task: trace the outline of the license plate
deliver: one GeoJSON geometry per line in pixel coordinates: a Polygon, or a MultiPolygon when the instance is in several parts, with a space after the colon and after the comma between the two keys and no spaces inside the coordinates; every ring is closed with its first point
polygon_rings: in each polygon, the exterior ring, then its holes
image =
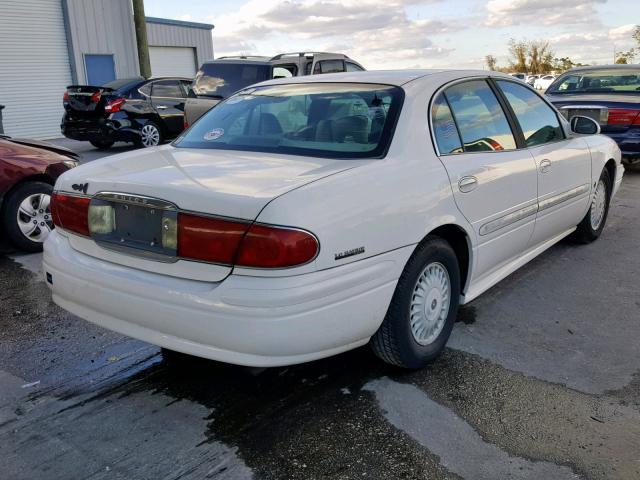
{"type": "Polygon", "coordinates": [[[144,253],[175,257],[176,252],[175,244],[167,245],[166,234],[163,238],[163,229],[167,229],[167,224],[172,223],[174,226],[178,215],[175,211],[170,211],[158,208],[94,199],[91,204],[109,206],[113,209],[114,224],[112,230],[107,233],[92,233],[92,238],[97,242],[116,248],[133,249],[144,255],[144,253]]]}

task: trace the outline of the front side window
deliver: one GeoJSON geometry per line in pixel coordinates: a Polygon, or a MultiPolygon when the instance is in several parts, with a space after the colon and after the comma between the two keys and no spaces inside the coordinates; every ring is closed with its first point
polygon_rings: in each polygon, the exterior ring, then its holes
{"type": "Polygon", "coordinates": [[[525,144],[529,147],[531,147],[564,139],[564,135],[557,116],[553,109],[548,105],[535,93],[523,86],[507,81],[498,80],[497,83],[504,94],[515,114],[524,136],[525,144]]]}
{"type": "Polygon", "coordinates": [[[474,80],[454,85],[446,89],[445,94],[453,113],[462,139],[465,152],[486,151],[498,151],[516,149],[515,139],[508,122],[505,114],[496,97],[485,80],[474,80]]]}
{"type": "Polygon", "coordinates": [[[363,71],[364,69],[358,65],[354,63],[350,62],[346,61],[348,62],[345,62],[346,72],[363,71]]]}
{"type": "Polygon", "coordinates": [[[404,95],[402,89],[384,85],[341,83],[302,83],[247,88],[213,108],[174,143],[176,147],[230,150],[239,150],[300,155],[307,155],[331,158],[373,158],[383,156],[390,144],[392,132],[400,111],[404,95]]]}
{"type": "Polygon", "coordinates": [[[463,151],[459,135],[450,109],[442,93],[433,101],[431,110],[432,120],[432,125],[439,153],[443,155],[449,154],[460,153],[463,151]]]}
{"type": "Polygon", "coordinates": [[[343,60],[324,60],[317,62],[314,68],[314,74],[318,74],[335,73],[344,72],[345,70],[344,64],[343,60]]]}

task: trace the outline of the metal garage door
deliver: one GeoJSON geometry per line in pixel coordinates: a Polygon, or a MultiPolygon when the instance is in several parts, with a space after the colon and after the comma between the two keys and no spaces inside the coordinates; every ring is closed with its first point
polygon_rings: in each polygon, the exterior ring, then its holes
{"type": "Polygon", "coordinates": [[[182,76],[192,78],[196,72],[195,49],[191,47],[170,47],[150,46],[149,49],[152,75],[156,77],[161,76],[182,76]]]}
{"type": "Polygon", "coordinates": [[[5,133],[14,136],[41,138],[60,136],[60,121],[63,113],[62,98],[66,86],[71,83],[71,77],[61,4],[61,0],[1,0],[0,5],[0,104],[7,106],[3,111],[5,133]]]}

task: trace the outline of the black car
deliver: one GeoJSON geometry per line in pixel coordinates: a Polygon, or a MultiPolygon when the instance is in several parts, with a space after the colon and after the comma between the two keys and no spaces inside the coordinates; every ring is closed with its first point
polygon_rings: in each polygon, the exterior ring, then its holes
{"type": "Polygon", "coordinates": [[[622,151],[623,163],[627,166],[640,167],[640,65],[607,65],[609,66],[585,67],[573,69],[559,76],[547,89],[546,96],[568,119],[576,115],[589,116],[601,125],[601,132],[615,140],[622,151]]]}
{"type": "Polygon", "coordinates": [[[176,137],[184,128],[184,106],[192,80],[185,78],[161,78],[145,79],[140,77],[113,81],[100,86],[91,86],[75,85],[69,86],[64,94],[63,103],[65,110],[61,125],[62,134],[68,138],[89,142],[97,148],[106,149],[110,147],[117,141],[132,142],[140,146],[147,147],[158,145],[164,140],[176,137]]]}

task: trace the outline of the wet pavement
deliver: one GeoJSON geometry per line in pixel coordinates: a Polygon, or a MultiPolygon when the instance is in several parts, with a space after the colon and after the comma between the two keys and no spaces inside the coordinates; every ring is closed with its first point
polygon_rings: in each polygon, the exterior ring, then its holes
{"type": "Polygon", "coordinates": [[[178,355],[164,357],[157,347],[101,329],[55,307],[38,271],[40,255],[20,255],[6,248],[0,258],[0,479],[355,479],[640,479],[640,302],[636,285],[640,277],[640,175],[628,174],[613,206],[603,237],[593,244],[581,247],[563,241],[462,309],[448,348],[441,358],[422,371],[406,372],[382,364],[365,348],[309,364],[264,370],[249,369],[178,355]]]}

